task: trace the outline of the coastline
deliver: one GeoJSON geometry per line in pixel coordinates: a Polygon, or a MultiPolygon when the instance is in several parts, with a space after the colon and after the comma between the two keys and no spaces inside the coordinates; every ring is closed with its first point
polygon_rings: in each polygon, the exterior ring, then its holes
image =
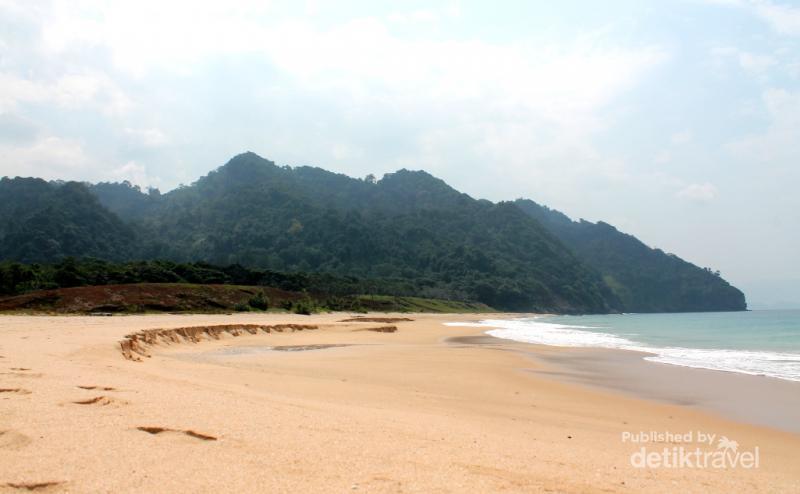
{"type": "Polygon", "coordinates": [[[237,314],[233,315],[88,317],[0,316],[0,370],[4,389],[19,390],[0,393],[0,491],[18,492],[20,485],[46,484],[41,491],[278,491],[446,492],[483,491],[675,492],[680,490],[776,492],[797,491],[800,479],[795,463],[800,435],[737,421],[703,410],[637,398],[573,381],[564,367],[580,360],[584,374],[598,374],[597,356],[556,347],[540,347],[503,340],[485,340],[484,327],[447,327],[443,322],[467,322],[509,315],[397,314],[415,320],[396,323],[396,333],[364,331],[376,323],[338,322],[350,315],[237,314]],[[760,447],[761,464],[759,469],[642,469],[631,466],[630,456],[643,445],[621,441],[622,434],[644,431],[704,431],[736,440],[742,451],[760,447]],[[143,329],[229,324],[317,324],[319,330],[222,337],[218,340],[152,346],[152,357],[139,362],[123,359],[117,342],[127,334],[143,329]],[[276,347],[293,347],[298,351],[275,351],[276,347]]]}
{"type": "Polygon", "coordinates": [[[704,369],[648,361],[643,358],[647,354],[630,350],[583,348],[568,350],[560,354],[544,353],[535,357],[555,366],[552,370],[539,372],[563,379],[647,399],[710,411],[738,421],[764,426],[800,434],[800,383],[767,376],[749,375],[735,372],[704,369]]]}
{"type": "Polygon", "coordinates": [[[551,346],[520,342],[487,335],[455,339],[454,343],[486,345],[514,345],[544,367],[531,372],[561,381],[579,384],[632,397],[707,411],[738,421],[793,433],[800,434],[800,382],[784,380],[778,378],[683,366],[649,361],[643,358],[652,354],[633,350],[604,348],[551,346]]]}

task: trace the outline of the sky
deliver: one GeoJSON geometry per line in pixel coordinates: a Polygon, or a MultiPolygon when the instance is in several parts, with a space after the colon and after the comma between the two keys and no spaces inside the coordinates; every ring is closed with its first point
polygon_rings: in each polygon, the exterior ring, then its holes
{"type": "Polygon", "coordinates": [[[527,197],[578,218],[606,221],[654,246],[716,271],[744,291],[752,308],[800,307],[800,2],[760,0],[588,1],[291,1],[18,1],[0,0],[0,176],[37,176],[49,179],[129,182],[166,191],[190,183],[243,151],[252,151],[281,165],[312,165],[358,177],[404,169],[424,169],[474,197],[497,201],[527,197]]]}

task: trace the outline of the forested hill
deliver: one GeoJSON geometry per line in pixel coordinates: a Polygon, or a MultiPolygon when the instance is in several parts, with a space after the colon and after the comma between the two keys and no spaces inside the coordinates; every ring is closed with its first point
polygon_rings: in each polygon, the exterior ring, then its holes
{"type": "Polygon", "coordinates": [[[0,259],[10,259],[26,262],[39,262],[57,260],[66,256],[92,256],[115,260],[127,259],[138,254],[135,246],[137,235],[133,228],[101,205],[97,198],[82,184],[73,182],[65,183],[51,183],[35,178],[2,179],[0,181],[0,259]]]}
{"type": "MultiPolygon", "coordinates": [[[[481,301],[493,307],[508,310],[550,310],[564,312],[604,312],[618,310],[612,295],[595,272],[585,267],[560,241],[510,203],[495,204],[474,200],[426,173],[402,170],[378,180],[359,180],[313,167],[280,167],[249,152],[239,156],[191,185],[160,196],[142,194],[140,206],[123,218],[134,223],[141,234],[140,251],[145,258],[184,261],[201,260],[221,265],[238,263],[249,267],[288,272],[322,272],[377,280],[378,289],[435,298],[481,301]],[[149,208],[153,211],[140,216],[140,211],[149,208]]],[[[119,215],[126,215],[125,210],[107,202],[119,215]]]]}
{"type": "MultiPolygon", "coordinates": [[[[252,153],[244,153],[191,185],[163,194],[153,191],[144,192],[127,184],[48,183],[37,179],[4,179],[0,185],[0,259],[50,263],[67,256],[89,256],[113,260],[162,259],[183,262],[205,261],[218,265],[240,264],[251,268],[288,272],[324,273],[358,278],[373,293],[483,302],[500,310],[565,312],[570,313],[629,311],[636,300],[619,287],[607,274],[549,224],[545,225],[515,203],[475,200],[425,172],[402,170],[379,179],[356,179],[312,167],[281,167],[252,153]]],[[[705,296],[703,310],[744,308],[728,302],[724,281],[709,287],[712,296],[705,296]]],[[[667,303],[660,306],[675,310],[697,310],[694,299],[667,303]]],[[[634,273],[628,290],[639,290],[634,273]]],[[[643,285],[653,278],[642,278],[643,285]]]]}
{"type": "Polygon", "coordinates": [[[618,231],[615,227],[603,222],[573,221],[561,212],[540,205],[530,200],[516,200],[518,207],[539,221],[573,251],[586,264],[600,273],[606,283],[614,292],[627,312],[659,312],[725,310],[744,310],[746,306],[744,294],[708,268],[700,268],[674,255],[649,247],[633,236],[618,231]]]}

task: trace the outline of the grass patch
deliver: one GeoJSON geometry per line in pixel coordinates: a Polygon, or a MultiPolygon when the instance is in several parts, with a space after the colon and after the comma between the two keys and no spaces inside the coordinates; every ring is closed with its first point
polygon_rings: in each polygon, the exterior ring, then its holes
{"type": "Polygon", "coordinates": [[[417,297],[374,295],[360,295],[356,298],[368,311],[389,312],[417,312],[440,313],[481,313],[496,312],[494,309],[484,304],[476,302],[467,302],[437,299],[430,299],[417,297]]]}

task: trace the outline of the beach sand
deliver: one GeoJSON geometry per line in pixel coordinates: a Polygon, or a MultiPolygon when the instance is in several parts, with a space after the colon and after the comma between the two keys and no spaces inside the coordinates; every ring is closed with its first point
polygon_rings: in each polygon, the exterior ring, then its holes
{"type": "MultiPolygon", "coordinates": [[[[791,432],[734,421],[714,412],[638,398],[563,378],[570,350],[527,345],[480,337],[485,328],[444,326],[442,322],[477,320],[486,316],[452,315],[397,315],[415,320],[396,322],[340,322],[346,315],[237,314],[233,315],[165,315],[88,317],[0,316],[0,492],[557,492],[800,492],[800,436],[791,432]],[[652,431],[679,434],[703,432],[737,441],[739,452],[759,449],[759,468],[633,468],[630,456],[642,447],[654,452],[679,444],[623,442],[622,434],[652,431]],[[140,362],[124,359],[119,343],[125,335],[146,329],[241,324],[284,324],[317,324],[320,329],[220,336],[219,340],[148,345],[140,362]],[[395,325],[396,332],[377,332],[364,329],[395,325]]],[[[606,371],[584,366],[583,373],[606,371]]],[[[714,452],[717,443],[703,447],[714,452]]]]}

